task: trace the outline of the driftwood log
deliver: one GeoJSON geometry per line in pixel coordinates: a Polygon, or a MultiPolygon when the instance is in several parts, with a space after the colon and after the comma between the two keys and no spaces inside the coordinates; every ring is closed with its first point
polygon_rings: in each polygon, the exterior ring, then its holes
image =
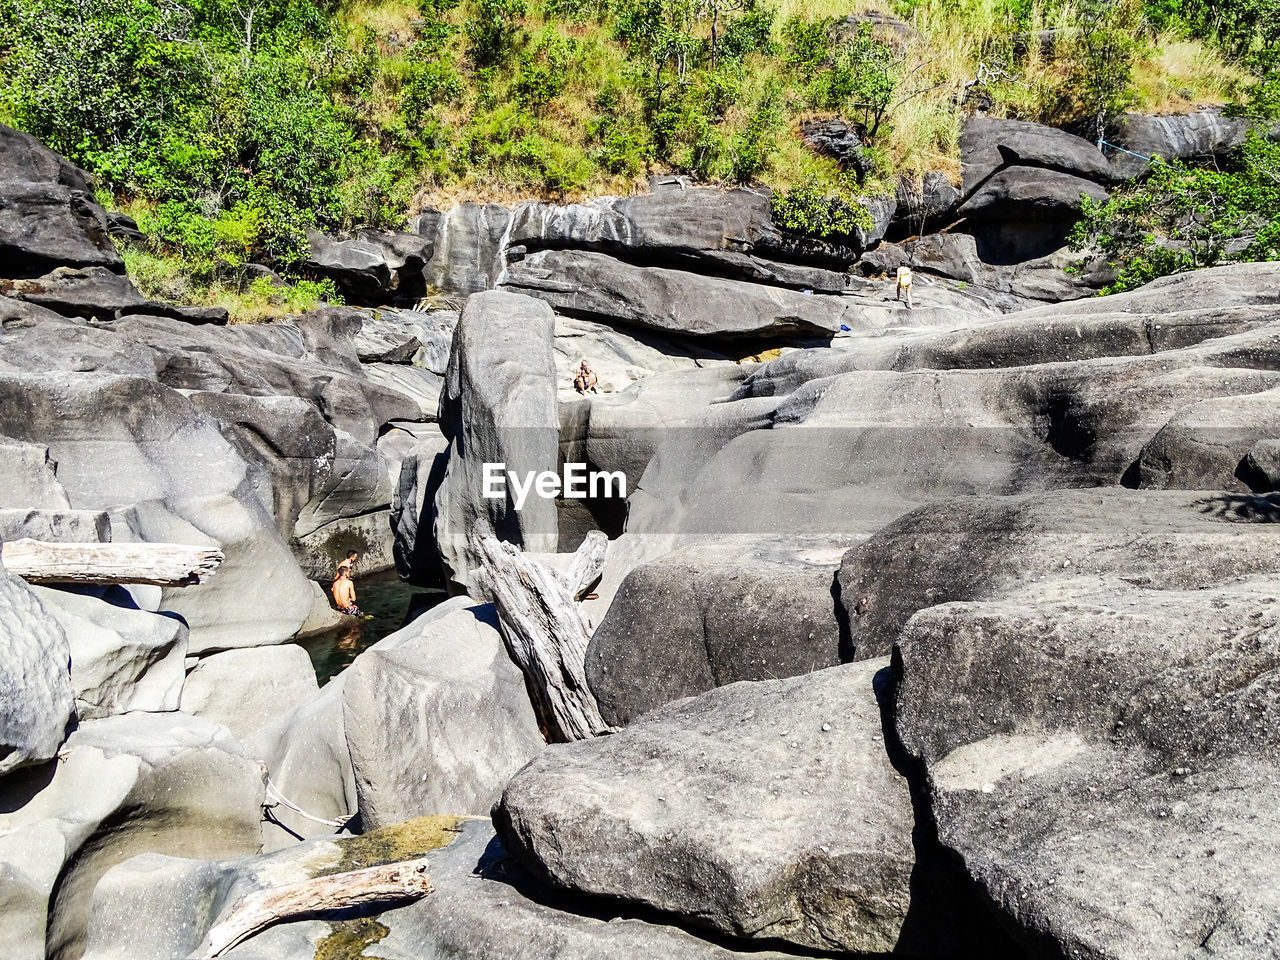
{"type": "Polygon", "coordinates": [[[185,586],[204,583],[224,560],[222,551],[205,547],[157,543],[59,543],[21,539],[7,542],[0,546],[0,560],[9,571],[34,584],[144,584],[164,586],[185,586]]]}
{"type": "Polygon", "coordinates": [[[552,742],[570,742],[610,732],[611,728],[602,720],[597,703],[585,679],[585,659],[591,631],[576,601],[599,579],[607,547],[607,537],[594,530],[579,548],[565,575],[544,565],[514,546],[483,532],[473,535],[473,548],[480,561],[485,584],[497,610],[501,631],[511,656],[526,676],[535,708],[546,735],[552,742]]]}
{"type": "Polygon", "coordinates": [[[325,876],[267,889],[248,895],[234,905],[223,919],[210,930],[205,941],[204,957],[215,958],[263,930],[282,922],[319,918],[355,908],[389,908],[417,900],[433,891],[429,876],[427,857],[325,876]]]}

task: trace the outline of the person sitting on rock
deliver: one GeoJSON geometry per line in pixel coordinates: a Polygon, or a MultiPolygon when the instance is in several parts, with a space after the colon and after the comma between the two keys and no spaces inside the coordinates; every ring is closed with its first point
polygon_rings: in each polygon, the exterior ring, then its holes
{"type": "Polygon", "coordinates": [[[343,560],[339,562],[335,575],[335,582],[343,569],[347,569],[348,573],[352,571],[354,564],[359,558],[357,551],[349,550],[343,560]]]}
{"type": "Polygon", "coordinates": [[[903,260],[897,270],[897,286],[895,300],[902,300],[904,293],[907,307],[913,309],[912,290],[912,272],[907,261],[903,260]]]}
{"type": "Polygon", "coordinates": [[[586,360],[584,359],[574,380],[574,389],[582,395],[589,391],[598,394],[598,378],[594,371],[590,368],[586,360]]]}
{"type": "Polygon", "coordinates": [[[353,616],[363,616],[362,612],[356,604],[356,594],[349,566],[340,566],[332,588],[332,594],[336,605],[342,613],[353,616]]]}

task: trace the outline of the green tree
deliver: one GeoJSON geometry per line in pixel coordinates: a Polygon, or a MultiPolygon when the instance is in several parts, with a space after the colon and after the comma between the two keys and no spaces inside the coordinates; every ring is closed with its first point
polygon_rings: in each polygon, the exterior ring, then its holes
{"type": "Polygon", "coordinates": [[[1232,261],[1280,260],[1280,144],[1253,134],[1247,142],[1237,170],[1197,169],[1177,161],[1155,163],[1147,180],[1116,193],[1103,204],[1086,199],[1083,216],[1070,235],[1072,248],[1099,250],[1117,270],[1117,281],[1105,292],[1118,292],[1136,287],[1160,276],[1232,261]]]}
{"type": "Polygon", "coordinates": [[[1066,88],[1078,105],[1077,112],[1088,118],[1095,140],[1104,140],[1108,128],[1115,119],[1139,103],[1132,76],[1135,63],[1149,51],[1142,37],[1142,13],[1139,0],[1089,0],[1080,7],[1079,31],[1072,48],[1072,70],[1066,88]]]}

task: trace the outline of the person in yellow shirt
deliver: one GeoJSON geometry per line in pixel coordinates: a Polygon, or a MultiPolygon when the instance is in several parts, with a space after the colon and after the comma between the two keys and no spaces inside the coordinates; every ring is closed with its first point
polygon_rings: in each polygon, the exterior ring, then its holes
{"type": "Polygon", "coordinates": [[[907,261],[903,260],[897,270],[897,286],[895,300],[903,300],[904,293],[907,307],[913,309],[912,290],[912,272],[907,261]]]}

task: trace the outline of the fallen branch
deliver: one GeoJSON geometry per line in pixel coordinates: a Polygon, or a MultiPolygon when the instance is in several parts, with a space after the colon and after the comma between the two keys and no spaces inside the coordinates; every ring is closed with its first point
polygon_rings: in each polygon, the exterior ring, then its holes
{"type": "Polygon", "coordinates": [[[498,613],[502,633],[511,657],[526,676],[536,713],[550,741],[569,742],[611,732],[585,679],[585,657],[591,633],[576,601],[599,577],[608,543],[604,535],[596,532],[585,540],[571,563],[567,576],[542,565],[513,546],[485,533],[472,535],[473,549],[481,561],[481,571],[498,613]]]}
{"type": "Polygon", "coordinates": [[[9,571],[32,583],[43,584],[144,584],[164,586],[185,586],[204,583],[224,560],[222,551],[205,547],[157,543],[54,543],[23,538],[5,543],[0,548],[0,560],[9,571]]]}
{"type": "Polygon", "coordinates": [[[330,875],[267,889],[248,895],[236,903],[225,918],[211,929],[205,941],[205,958],[215,958],[249,938],[278,923],[317,918],[354,908],[389,907],[417,900],[433,891],[429,876],[427,857],[330,875]]]}

